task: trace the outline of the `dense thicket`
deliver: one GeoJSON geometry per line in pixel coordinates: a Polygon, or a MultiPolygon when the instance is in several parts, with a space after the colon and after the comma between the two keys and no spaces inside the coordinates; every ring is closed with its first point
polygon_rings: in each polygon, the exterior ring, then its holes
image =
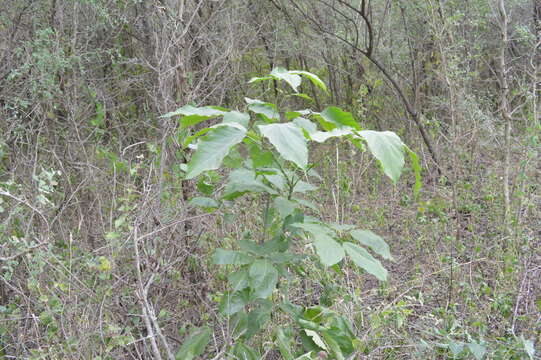
{"type": "MultiPolygon", "coordinates": [[[[0,0],[0,358],[145,359],[174,356],[192,328],[209,325],[213,337],[201,358],[234,358],[230,350],[238,339],[228,317],[218,311],[220,296],[227,288],[227,272],[211,263],[211,255],[216,247],[228,247],[264,222],[256,214],[266,205],[250,201],[209,213],[188,202],[205,188],[206,182],[184,179],[184,165],[193,155],[175,117],[159,117],[184,105],[216,105],[245,110],[245,97],[255,97],[295,109],[310,107],[318,111],[335,104],[352,113],[364,129],[393,130],[420,156],[424,186],[418,199],[412,195],[413,174],[407,170],[398,186],[385,179],[367,156],[339,140],[327,141],[311,158],[324,175],[317,181],[321,189],[312,194],[318,216],[337,223],[359,225],[384,235],[396,261],[384,261],[391,278],[382,284],[344,262],[339,275],[315,262],[305,264],[306,278],[291,289],[291,302],[304,306],[323,304],[347,316],[357,339],[354,358],[534,358],[541,328],[541,192],[539,90],[541,3],[537,0],[414,0],[410,1],[330,0],[197,0],[0,0]],[[250,77],[267,75],[275,67],[314,72],[328,85],[328,93],[305,81],[299,89],[306,97],[286,97],[287,86],[276,81],[247,84],[250,77]]],[[[267,359],[285,358],[275,329],[289,326],[285,317],[276,312],[258,335],[244,342],[267,359]]],[[[206,178],[219,189],[221,170],[206,178]]],[[[301,350],[300,341],[291,335],[291,346],[301,350]]]]}

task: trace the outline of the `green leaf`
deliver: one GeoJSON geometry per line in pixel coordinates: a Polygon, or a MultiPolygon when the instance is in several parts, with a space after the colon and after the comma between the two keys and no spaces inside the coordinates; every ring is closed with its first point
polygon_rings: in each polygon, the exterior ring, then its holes
{"type": "Polygon", "coordinates": [[[292,122],[298,127],[306,131],[307,135],[310,136],[314,133],[318,131],[317,129],[317,125],[311,121],[305,118],[301,117],[295,117],[292,122]]]}
{"type": "Polygon", "coordinates": [[[274,290],[276,286],[278,279],[278,272],[274,266],[269,261],[264,259],[254,261],[249,270],[250,282],[250,286],[254,291],[254,296],[258,298],[266,298],[270,296],[274,290]]]}
{"type": "Polygon", "coordinates": [[[264,168],[272,165],[274,161],[273,155],[270,151],[262,150],[258,144],[250,144],[248,147],[249,155],[252,160],[252,164],[254,168],[264,168]]]}
{"type": "Polygon", "coordinates": [[[248,129],[249,126],[250,116],[251,115],[237,111],[231,111],[224,114],[222,123],[227,124],[235,123],[239,124],[245,128],[248,129]]]}
{"type": "Polygon", "coordinates": [[[237,342],[232,352],[235,357],[235,359],[244,360],[260,360],[261,356],[257,351],[246,345],[241,342],[237,342]]]}
{"type": "Polygon", "coordinates": [[[161,116],[163,118],[171,117],[181,115],[182,117],[180,120],[181,128],[186,128],[194,125],[206,120],[220,116],[222,116],[225,112],[215,107],[208,106],[202,107],[195,107],[191,105],[186,105],[181,107],[174,111],[161,116]]]}
{"type": "Polygon", "coordinates": [[[317,253],[323,265],[327,266],[331,266],[341,261],[344,256],[344,250],[341,245],[332,238],[324,234],[314,234],[314,238],[313,242],[317,253]]]}
{"type": "Polygon", "coordinates": [[[280,115],[274,104],[265,102],[255,99],[245,98],[245,100],[248,105],[249,110],[253,112],[262,116],[265,121],[269,122],[273,122],[280,119],[280,115]]]}
{"type": "Polygon", "coordinates": [[[223,160],[222,162],[223,166],[232,169],[236,169],[241,168],[245,160],[241,154],[238,148],[240,146],[234,145],[230,150],[228,154],[223,160]]]}
{"type": "Polygon", "coordinates": [[[350,231],[355,229],[355,225],[333,223],[329,224],[329,226],[334,230],[338,232],[350,231]]]}
{"type": "Polygon", "coordinates": [[[213,255],[213,263],[217,265],[241,265],[248,264],[252,263],[253,259],[251,256],[245,253],[237,251],[221,249],[216,249],[213,255]]]}
{"type": "Polygon", "coordinates": [[[533,341],[529,339],[525,339],[523,335],[521,335],[520,338],[522,342],[524,349],[530,359],[533,360],[536,351],[535,350],[534,342],[533,341]]]}
{"type": "Polygon", "coordinates": [[[394,132],[386,131],[382,132],[369,130],[365,130],[358,133],[366,140],[369,149],[376,158],[380,161],[384,171],[384,173],[396,183],[400,176],[404,163],[404,153],[405,147],[402,141],[394,132]]]}
{"type": "Polygon", "coordinates": [[[315,222],[308,222],[306,221],[302,223],[295,223],[291,224],[291,226],[299,228],[303,230],[312,234],[324,234],[328,236],[333,237],[335,234],[333,230],[319,223],[315,222]]]}
{"type": "Polygon", "coordinates": [[[208,127],[196,132],[195,134],[188,136],[186,136],[182,142],[182,146],[184,147],[188,147],[193,141],[200,137],[204,135],[214,128],[215,127],[208,127]]]}
{"type": "Polygon", "coordinates": [[[255,335],[270,319],[270,315],[272,310],[272,302],[265,300],[257,300],[260,304],[259,306],[249,312],[247,322],[247,330],[244,335],[246,339],[248,339],[255,335]]]}
{"type": "Polygon", "coordinates": [[[306,140],[301,130],[291,123],[280,123],[278,124],[260,125],[259,128],[262,134],[267,138],[280,154],[285,159],[293,162],[302,169],[306,168],[308,161],[308,152],[306,140]]]}
{"type": "Polygon", "coordinates": [[[449,344],[449,349],[455,358],[457,357],[463,352],[464,348],[464,343],[451,341],[449,344]]]}
{"type": "Polygon", "coordinates": [[[287,199],[283,197],[276,197],[274,200],[274,205],[276,209],[277,209],[279,213],[281,218],[284,219],[288,216],[292,214],[296,208],[297,204],[294,202],[287,199]]]}
{"type": "Polygon", "coordinates": [[[310,138],[315,141],[319,143],[323,143],[324,142],[330,138],[335,137],[341,137],[352,134],[352,131],[349,129],[339,129],[337,128],[330,131],[325,132],[321,131],[317,131],[311,134],[310,133],[310,138]]]}
{"type": "Polygon", "coordinates": [[[265,192],[275,196],[276,191],[266,185],[256,177],[254,172],[246,169],[238,169],[231,172],[228,179],[228,182],[224,190],[223,199],[232,200],[242,195],[247,192],[254,192],[258,193],[265,192]]]}
{"type": "Polygon", "coordinates": [[[320,348],[324,350],[328,350],[328,349],[325,343],[321,338],[318,333],[312,330],[306,329],[304,329],[304,333],[305,332],[307,336],[309,336],[316,345],[320,348]]]}
{"type": "Polygon", "coordinates": [[[264,174],[265,179],[267,180],[274,186],[281,191],[284,191],[287,182],[285,178],[282,173],[276,172],[278,173],[272,174],[264,174]]]}
{"type": "Polygon", "coordinates": [[[352,260],[355,264],[382,281],[387,280],[387,270],[382,266],[380,262],[371,255],[364,249],[355,244],[348,242],[343,244],[344,251],[350,256],[352,260]]]}
{"type": "Polygon", "coordinates": [[[284,330],[280,327],[279,326],[276,330],[276,340],[282,359],[287,360],[294,360],[293,352],[291,348],[290,343],[291,337],[287,337],[284,332],[284,330]]]}
{"type": "Polygon", "coordinates": [[[304,199],[296,198],[291,198],[301,205],[309,208],[316,212],[319,211],[318,207],[312,202],[304,199]]]}
{"type": "Polygon", "coordinates": [[[249,275],[246,269],[245,270],[244,268],[240,270],[232,273],[228,276],[228,280],[230,284],[233,291],[239,291],[244,289],[248,287],[249,285],[249,275]]]}
{"type": "Polygon", "coordinates": [[[266,241],[260,244],[254,242],[249,240],[240,240],[238,243],[240,248],[245,251],[253,253],[260,256],[267,256],[275,252],[281,252],[287,250],[288,243],[285,237],[278,236],[269,241],[266,241]]]}
{"type": "Polygon", "coordinates": [[[214,191],[214,186],[213,184],[209,184],[204,178],[201,178],[196,185],[196,186],[199,191],[200,192],[206,195],[211,195],[214,191]]]}
{"type": "Polygon", "coordinates": [[[175,360],[191,360],[198,356],[202,355],[209,342],[212,333],[209,327],[204,326],[204,327],[193,329],[190,334],[178,351],[175,356],[175,360]]]}
{"type": "Polygon", "coordinates": [[[327,92],[327,88],[324,82],[316,75],[312,73],[306,71],[292,70],[288,72],[291,74],[296,74],[301,75],[308,78],[313,84],[322,90],[326,92],[327,92]]]}
{"type": "Polygon", "coordinates": [[[308,95],[304,93],[296,93],[291,96],[294,96],[299,97],[308,101],[309,101],[313,102],[314,100],[308,95]]]}
{"type": "Polygon", "coordinates": [[[199,139],[197,149],[187,166],[187,171],[185,179],[191,179],[208,170],[214,170],[219,168],[223,160],[233,146],[241,142],[246,134],[246,129],[237,124],[230,124],[216,127],[211,130],[203,137],[199,139]]]}
{"type": "MultiPolygon", "coordinates": [[[[332,124],[334,127],[343,128],[351,128],[356,130],[360,130],[361,128],[351,113],[344,111],[337,107],[332,106],[327,108],[319,114],[324,121],[324,122],[332,124]]],[[[327,130],[330,130],[327,126],[327,130]]]]}
{"type": "Polygon", "coordinates": [[[301,77],[298,75],[286,70],[286,69],[281,67],[277,67],[272,70],[270,74],[272,76],[276,79],[278,80],[282,80],[286,82],[292,87],[295,92],[298,92],[297,88],[300,86],[301,82],[301,77]]]}
{"type": "Polygon", "coordinates": [[[317,253],[323,265],[327,266],[331,266],[341,261],[344,256],[344,250],[340,244],[333,239],[334,233],[331,229],[321,224],[313,223],[296,223],[291,225],[300,228],[310,233],[317,253]]]}
{"type": "Polygon", "coordinates": [[[388,245],[381,237],[371,231],[365,230],[354,230],[350,232],[350,233],[353,238],[363,245],[370,247],[374,252],[386,259],[392,260],[392,256],[388,245]]]}
{"type": "Polygon", "coordinates": [[[248,314],[244,311],[238,311],[230,317],[229,322],[229,327],[231,332],[231,336],[236,339],[240,337],[246,333],[248,325],[248,314]]]}
{"type": "Polygon", "coordinates": [[[486,348],[487,347],[482,344],[473,342],[467,344],[468,348],[477,360],[481,360],[483,359],[485,354],[486,354],[486,348]]]}
{"type": "Polygon", "coordinates": [[[309,115],[313,113],[314,112],[310,109],[302,109],[304,110],[291,111],[287,111],[285,112],[285,116],[287,120],[291,120],[298,117],[303,116],[309,115]]]}
{"type": "Polygon", "coordinates": [[[234,293],[226,292],[222,297],[220,305],[220,312],[226,315],[231,315],[235,314],[244,309],[244,308],[249,302],[249,292],[247,290],[235,292],[234,293]]]}
{"type": "Polygon", "coordinates": [[[344,354],[343,353],[337,341],[336,336],[332,336],[334,335],[328,331],[323,331],[322,334],[323,338],[330,349],[330,353],[333,355],[336,360],[345,360],[344,354]]]}
{"type": "Polygon", "coordinates": [[[205,197],[195,197],[190,200],[188,204],[192,206],[195,206],[207,209],[219,208],[220,204],[215,200],[211,198],[205,197]]]}

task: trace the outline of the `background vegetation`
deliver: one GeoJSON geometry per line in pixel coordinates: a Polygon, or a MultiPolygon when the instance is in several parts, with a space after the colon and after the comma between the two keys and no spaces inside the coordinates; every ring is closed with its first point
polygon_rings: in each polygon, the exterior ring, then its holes
{"type": "MultiPolygon", "coordinates": [[[[539,95],[540,82],[541,4],[538,0],[413,0],[409,1],[289,0],[155,0],[0,0],[0,357],[7,359],[187,359],[194,355],[207,359],[289,359],[311,351],[282,306],[266,313],[256,334],[237,333],[238,327],[220,304],[229,288],[228,277],[236,265],[216,266],[216,248],[237,249],[240,240],[267,230],[266,198],[250,196],[216,206],[207,202],[221,192],[237,158],[226,157],[223,168],[186,180],[186,164],[194,155],[185,137],[217,122],[213,119],[185,130],[177,116],[161,117],[185,105],[216,105],[247,112],[246,97],[276,104],[285,120],[285,111],[312,108],[316,113],[335,105],[352,114],[363,129],[394,131],[420,158],[423,187],[416,197],[414,169],[409,162],[397,184],[386,177],[375,159],[349,141],[336,137],[310,149],[310,162],[320,176],[309,177],[315,189],[304,196],[315,205],[309,213],[329,223],[348,224],[380,234],[389,245],[394,261],[380,258],[390,276],[382,282],[345,259],[335,268],[325,267],[306,243],[296,241],[291,251],[309,256],[290,270],[298,276],[286,285],[282,275],[268,297],[279,304],[287,286],[289,302],[306,310],[323,308],[343,320],[353,349],[347,357],[358,359],[535,359],[541,351],[541,183],[539,95]],[[277,68],[311,71],[327,84],[328,92],[307,80],[298,87],[302,96],[292,96],[288,84],[276,79],[247,83],[251,78],[265,75],[277,68]]],[[[307,358],[340,358],[330,339],[311,337],[317,346],[307,358]]]]}

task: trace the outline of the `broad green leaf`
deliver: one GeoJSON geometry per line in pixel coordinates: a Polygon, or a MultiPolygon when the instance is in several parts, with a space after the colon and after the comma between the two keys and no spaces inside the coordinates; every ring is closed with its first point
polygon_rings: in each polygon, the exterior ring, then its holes
{"type": "Polygon", "coordinates": [[[245,253],[237,251],[221,249],[216,249],[213,255],[213,260],[214,264],[219,265],[241,265],[248,264],[252,263],[253,259],[251,256],[245,253]]]}
{"type": "Polygon", "coordinates": [[[185,105],[172,112],[166,114],[161,116],[163,118],[177,116],[181,115],[182,116],[180,120],[181,128],[186,128],[194,125],[200,122],[223,115],[224,111],[215,107],[208,106],[202,107],[195,107],[191,105],[185,105]]]}
{"type": "Polygon", "coordinates": [[[324,234],[314,234],[313,241],[317,253],[323,265],[327,266],[331,266],[341,261],[344,256],[344,250],[341,245],[332,238],[324,234]]]}
{"type": "Polygon", "coordinates": [[[234,292],[242,290],[248,287],[249,285],[249,276],[247,271],[244,267],[243,269],[237,271],[230,274],[229,273],[228,280],[231,287],[234,292]]]}
{"type": "Polygon", "coordinates": [[[309,191],[313,191],[318,189],[314,186],[308,183],[301,180],[295,184],[293,191],[295,193],[305,193],[309,191]]]}
{"type": "Polygon", "coordinates": [[[247,331],[248,321],[248,314],[244,311],[238,311],[230,317],[229,321],[229,325],[231,332],[232,337],[236,339],[240,337],[247,331]]]}
{"type": "Polygon", "coordinates": [[[400,177],[402,169],[404,165],[404,153],[405,147],[402,141],[394,132],[386,131],[382,132],[369,130],[365,130],[358,133],[365,139],[372,154],[380,161],[384,171],[384,173],[396,183],[400,177]]]}
{"type": "Polygon", "coordinates": [[[355,229],[355,225],[333,223],[329,224],[329,226],[334,230],[339,232],[350,231],[355,229]]]}
{"type": "Polygon", "coordinates": [[[266,185],[256,177],[254,172],[246,169],[238,169],[231,172],[229,176],[227,185],[226,186],[222,197],[227,200],[232,200],[242,195],[247,192],[254,192],[259,193],[264,192],[275,195],[277,191],[266,185]]]}
{"type": "Polygon", "coordinates": [[[265,102],[255,99],[245,98],[245,100],[248,105],[249,110],[257,114],[262,115],[264,119],[268,122],[272,122],[280,119],[280,115],[274,104],[265,102]]]}
{"type": "Polygon", "coordinates": [[[287,199],[283,197],[276,197],[274,200],[274,204],[279,213],[281,218],[283,219],[292,214],[296,208],[297,204],[294,202],[287,199]]]}
{"type": "Polygon", "coordinates": [[[297,117],[309,115],[313,113],[313,111],[309,109],[302,109],[304,110],[291,111],[287,111],[285,112],[285,116],[287,120],[291,120],[297,117]]]}
{"type": "Polygon", "coordinates": [[[240,248],[245,251],[253,253],[260,256],[267,256],[275,252],[281,252],[287,250],[288,243],[285,237],[278,236],[269,241],[266,241],[260,244],[254,242],[249,240],[240,240],[238,243],[240,248]]]}
{"type": "Polygon", "coordinates": [[[320,348],[324,350],[328,350],[327,346],[321,338],[318,333],[312,330],[306,329],[304,329],[304,333],[305,332],[307,336],[309,336],[316,345],[320,348]]]}
{"type": "Polygon", "coordinates": [[[250,144],[248,147],[249,154],[252,161],[253,168],[263,168],[268,167],[272,165],[274,161],[273,155],[270,151],[264,150],[257,144],[250,144]]]}
{"type": "Polygon", "coordinates": [[[278,348],[280,352],[282,359],[287,360],[294,360],[293,352],[291,348],[291,337],[286,336],[283,329],[279,326],[276,330],[276,334],[275,336],[278,348]]]}
{"type": "Polygon", "coordinates": [[[304,318],[310,321],[320,324],[330,315],[334,314],[333,312],[323,306],[315,305],[316,306],[312,306],[308,307],[304,310],[303,317],[304,318]]]}
{"type": "Polygon", "coordinates": [[[231,315],[235,314],[244,309],[244,307],[248,304],[250,299],[248,289],[243,290],[245,291],[238,291],[233,293],[227,292],[223,295],[221,300],[220,307],[220,312],[226,315],[231,315]]]}
{"type": "Polygon", "coordinates": [[[314,235],[317,234],[324,234],[328,236],[332,237],[335,235],[332,229],[329,228],[319,223],[309,222],[305,220],[305,222],[301,223],[297,223],[291,224],[291,226],[302,229],[314,235]]]}
{"type": "Polygon", "coordinates": [[[365,230],[354,230],[350,232],[350,233],[353,238],[363,245],[369,247],[376,253],[386,259],[392,260],[392,256],[388,245],[381,237],[371,231],[365,230]]]}
{"type": "Polygon", "coordinates": [[[248,339],[255,335],[270,319],[272,308],[272,302],[265,300],[258,300],[259,304],[260,303],[258,307],[254,308],[249,312],[247,322],[247,330],[244,335],[246,339],[248,339]]]}
{"type": "Polygon", "coordinates": [[[250,282],[250,286],[254,291],[254,296],[258,298],[266,298],[270,296],[274,290],[276,286],[278,279],[278,272],[274,266],[269,261],[264,259],[254,261],[249,270],[250,282]]]}
{"type": "Polygon", "coordinates": [[[215,200],[211,198],[205,197],[194,197],[196,198],[192,198],[189,202],[189,205],[204,208],[219,208],[219,203],[215,200]]]}
{"type": "Polygon", "coordinates": [[[449,344],[449,349],[455,358],[459,356],[463,351],[464,349],[464,343],[451,341],[449,344]]]}
{"type": "Polygon", "coordinates": [[[278,189],[281,191],[285,190],[285,187],[287,182],[284,176],[280,173],[276,173],[274,174],[267,174],[263,175],[268,181],[278,189]]]}
{"type": "Polygon", "coordinates": [[[306,168],[308,161],[308,155],[307,142],[301,130],[291,123],[277,123],[279,124],[260,125],[259,128],[261,132],[270,142],[276,149],[284,159],[294,162],[298,166],[302,169],[306,168]]]}
{"type": "Polygon", "coordinates": [[[315,223],[303,223],[296,223],[291,225],[302,229],[311,234],[310,238],[312,239],[318,255],[322,263],[326,266],[331,266],[341,261],[344,256],[344,250],[340,244],[333,239],[334,233],[331,229],[321,224],[315,223]]]}
{"type": "Polygon", "coordinates": [[[486,353],[486,346],[482,344],[473,342],[472,343],[468,343],[467,346],[470,351],[474,356],[477,360],[482,360],[484,357],[486,353]]]}
{"type": "Polygon", "coordinates": [[[204,327],[193,329],[190,334],[178,351],[175,356],[175,360],[191,360],[198,356],[202,355],[209,342],[212,333],[209,327],[204,326],[204,327]]]}
{"type": "Polygon", "coordinates": [[[198,182],[196,186],[199,191],[200,192],[206,195],[211,195],[214,191],[214,185],[210,183],[209,183],[203,178],[201,178],[198,182]]]}
{"type": "Polygon", "coordinates": [[[299,91],[297,89],[299,85],[300,87],[301,82],[301,78],[299,75],[292,73],[281,67],[277,67],[272,70],[270,74],[272,76],[276,79],[285,81],[286,82],[292,87],[295,92],[299,91]]]}
{"type": "Polygon", "coordinates": [[[318,211],[319,211],[318,207],[312,202],[304,199],[296,198],[291,198],[294,200],[298,203],[317,212],[318,211]]]}
{"type": "Polygon", "coordinates": [[[246,345],[241,342],[237,342],[232,352],[235,357],[234,359],[243,360],[261,360],[261,356],[257,351],[246,345]]]}
{"type": "Polygon", "coordinates": [[[232,169],[236,169],[241,168],[245,160],[239,151],[237,144],[230,149],[230,150],[226,157],[224,158],[222,162],[223,166],[232,169]]]}
{"type": "Polygon", "coordinates": [[[338,343],[336,338],[333,334],[328,331],[323,331],[322,334],[324,340],[330,350],[330,353],[335,356],[333,357],[337,360],[345,360],[344,354],[343,353],[338,343]]]}
{"type": "Polygon", "coordinates": [[[292,70],[288,73],[301,75],[306,77],[316,86],[322,90],[326,92],[327,92],[327,88],[324,82],[316,75],[312,73],[306,71],[292,70]]]}
{"type": "Polygon", "coordinates": [[[323,143],[324,142],[330,138],[335,137],[342,137],[346,135],[351,135],[352,131],[349,129],[342,129],[336,128],[332,130],[325,132],[321,131],[317,131],[311,134],[310,133],[310,138],[315,141],[319,143],[323,143]]]}
{"type": "Polygon", "coordinates": [[[187,166],[187,170],[186,179],[191,179],[205,171],[210,170],[214,170],[219,168],[223,160],[233,146],[241,142],[246,133],[246,129],[240,125],[232,126],[230,124],[217,127],[212,129],[203,137],[199,139],[197,149],[187,166]]]}
{"type": "Polygon", "coordinates": [[[352,260],[355,264],[374,276],[379,279],[383,281],[387,279],[387,270],[382,266],[380,262],[371,255],[364,249],[355,244],[348,242],[343,244],[344,251],[350,256],[352,260]]]}
{"type": "Polygon", "coordinates": [[[314,133],[318,131],[317,129],[317,125],[311,121],[305,118],[301,117],[295,117],[297,118],[293,119],[293,123],[298,127],[306,131],[306,134],[309,136],[314,133]]]}
{"type": "MultiPolygon", "coordinates": [[[[327,108],[319,114],[324,121],[324,122],[332,124],[334,127],[343,128],[351,128],[356,130],[360,130],[361,128],[351,113],[344,111],[337,107],[332,106],[327,108]]],[[[329,127],[327,130],[331,130],[329,127]]]]}
{"type": "Polygon", "coordinates": [[[182,140],[182,145],[183,147],[187,147],[195,140],[200,137],[204,135],[208,132],[214,128],[212,127],[208,127],[196,132],[195,134],[188,136],[187,135],[183,141],[182,140]]]}
{"type": "Polygon", "coordinates": [[[249,126],[250,116],[251,115],[237,111],[232,111],[224,113],[223,120],[223,124],[236,123],[242,125],[246,130],[249,126]]]}
{"type": "Polygon", "coordinates": [[[536,350],[535,351],[534,341],[533,341],[529,339],[525,339],[523,335],[521,335],[520,338],[523,344],[524,348],[524,350],[527,354],[530,359],[533,360],[536,350]]]}

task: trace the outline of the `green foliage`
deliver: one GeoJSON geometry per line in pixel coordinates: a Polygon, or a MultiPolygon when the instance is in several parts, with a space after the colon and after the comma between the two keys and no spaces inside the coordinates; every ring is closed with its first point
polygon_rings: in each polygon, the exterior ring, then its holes
{"type": "Polygon", "coordinates": [[[192,331],[178,351],[175,356],[175,360],[191,360],[203,354],[212,334],[211,329],[207,327],[193,329],[192,331]]]}
{"type": "MultiPolygon", "coordinates": [[[[363,245],[385,259],[392,259],[389,248],[383,239],[370,231],[359,230],[353,225],[329,224],[308,214],[312,207],[302,196],[318,187],[311,182],[311,170],[318,164],[310,163],[309,152],[310,142],[322,143],[331,138],[345,138],[364,151],[363,141],[393,182],[397,181],[404,165],[404,152],[411,152],[394,133],[363,130],[351,114],[336,107],[329,107],[320,113],[305,110],[301,112],[287,112],[288,121],[282,121],[276,104],[246,98],[247,108],[254,115],[215,107],[195,107],[187,105],[163,116],[179,118],[181,128],[186,128],[217,117],[223,117],[223,122],[205,128],[186,138],[185,145],[196,149],[186,167],[186,180],[225,166],[233,168],[222,190],[217,191],[200,180],[198,187],[207,196],[192,198],[191,204],[210,210],[220,207],[222,202],[235,200],[246,194],[267,204],[262,211],[263,225],[260,233],[237,242],[238,250],[216,249],[213,255],[213,263],[234,267],[227,278],[231,290],[222,295],[220,308],[222,313],[232,317],[237,340],[232,353],[243,358],[257,358],[257,352],[243,343],[264,327],[276,303],[295,320],[306,351],[305,356],[323,351],[335,359],[344,359],[354,351],[355,336],[348,321],[324,307],[300,308],[286,302],[280,303],[280,298],[287,299],[286,293],[275,296],[278,284],[284,279],[291,279],[287,269],[298,265],[307,255],[295,253],[303,241],[311,245],[323,267],[340,266],[347,253],[355,265],[382,281],[387,279],[387,270],[363,245]],[[224,160],[234,155],[234,162],[224,160]],[[208,197],[214,193],[216,199],[208,197]]],[[[327,90],[316,75],[305,72],[295,72],[277,68],[268,77],[254,78],[250,82],[281,80],[287,82],[296,92],[301,83],[301,74],[322,89],[327,90]]],[[[280,351],[286,359],[300,355],[285,338],[284,331],[277,328],[276,337],[280,351]]],[[[413,164],[418,178],[418,164],[413,164]]]]}

